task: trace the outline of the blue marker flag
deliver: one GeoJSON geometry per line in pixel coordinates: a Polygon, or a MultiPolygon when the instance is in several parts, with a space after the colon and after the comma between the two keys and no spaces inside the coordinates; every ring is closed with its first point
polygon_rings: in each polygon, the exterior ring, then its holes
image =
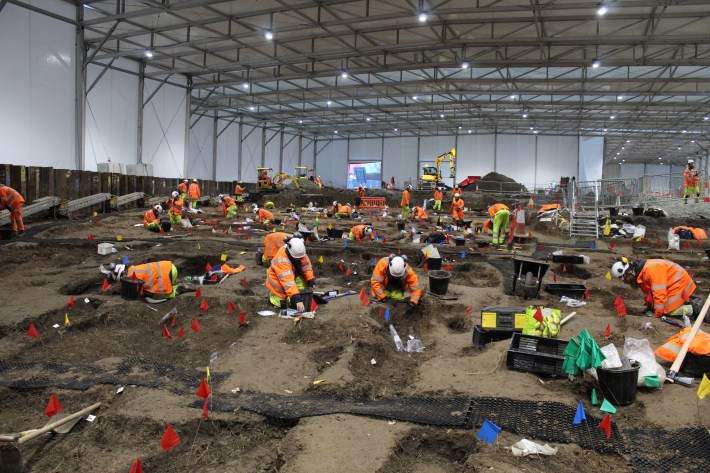
{"type": "Polygon", "coordinates": [[[461,256],[462,259],[464,259],[467,255],[465,251],[466,250],[462,251],[461,256]]]}
{"type": "Polygon", "coordinates": [[[129,261],[128,257],[126,256],[124,256],[122,260],[122,264],[127,265],[128,265],[129,261]]]}
{"type": "Polygon", "coordinates": [[[477,438],[490,444],[494,443],[501,429],[501,428],[493,423],[487,419],[485,419],[477,435],[477,438]]]}
{"type": "Polygon", "coordinates": [[[573,422],[574,425],[580,424],[583,420],[586,420],[586,415],[583,406],[582,401],[579,401],[575,416],[573,422]]]}
{"type": "Polygon", "coordinates": [[[390,319],[390,310],[388,307],[385,312],[384,319],[384,320],[388,322],[390,319]]]}
{"type": "Polygon", "coordinates": [[[343,246],[344,248],[347,247],[347,239],[343,239],[343,246]]]}
{"type": "Polygon", "coordinates": [[[590,246],[591,251],[592,250],[595,250],[595,242],[592,242],[590,246]]]}

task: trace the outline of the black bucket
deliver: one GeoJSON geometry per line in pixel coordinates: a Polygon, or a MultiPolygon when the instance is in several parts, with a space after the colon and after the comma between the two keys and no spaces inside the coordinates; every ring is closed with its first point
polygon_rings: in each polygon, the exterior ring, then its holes
{"type": "Polygon", "coordinates": [[[277,225],[281,224],[282,220],[279,218],[275,218],[272,220],[272,224],[273,223],[277,225]]]}
{"type": "Polygon", "coordinates": [[[607,208],[609,215],[613,217],[618,216],[619,210],[618,212],[618,208],[612,207],[607,208]]]}
{"type": "Polygon", "coordinates": [[[646,210],[642,207],[634,207],[636,208],[632,208],[633,217],[634,216],[641,216],[644,214],[644,210],[646,210]]]}
{"type": "Polygon", "coordinates": [[[465,244],[465,238],[460,236],[458,236],[454,238],[455,245],[458,246],[464,246],[465,244]]]}
{"type": "Polygon", "coordinates": [[[627,405],[635,402],[640,364],[634,360],[624,360],[624,367],[611,369],[597,368],[597,372],[600,388],[606,400],[616,405],[627,405]]]}
{"type": "Polygon", "coordinates": [[[330,229],[327,229],[327,234],[329,238],[333,238],[337,239],[342,238],[343,233],[343,229],[328,228],[330,229]]]}
{"type": "Polygon", "coordinates": [[[170,232],[171,230],[171,225],[172,225],[170,221],[162,221],[161,224],[163,232],[170,232]]]}
{"type": "Polygon", "coordinates": [[[126,277],[122,277],[120,281],[120,294],[122,298],[129,300],[137,300],[140,296],[141,289],[144,283],[144,281],[140,279],[134,279],[126,277]]]}
{"type": "Polygon", "coordinates": [[[437,258],[430,257],[426,259],[427,265],[428,270],[440,270],[442,265],[442,261],[440,257],[438,258],[437,258]]]}
{"type": "Polygon", "coordinates": [[[0,239],[3,240],[8,240],[12,239],[13,235],[13,230],[11,226],[3,226],[1,227],[0,228],[0,239]]]}
{"type": "Polygon", "coordinates": [[[397,227],[400,231],[405,229],[405,222],[397,222],[397,227]]]}
{"type": "MultiPolygon", "coordinates": [[[[311,291],[301,291],[300,293],[301,297],[301,301],[304,303],[304,307],[306,312],[310,311],[312,298],[313,294],[311,291]]],[[[296,308],[296,303],[291,300],[291,302],[290,307],[294,309],[296,308]]]]}
{"type": "Polygon", "coordinates": [[[446,295],[448,289],[449,281],[451,277],[451,273],[447,271],[439,270],[428,270],[430,292],[437,295],[446,295]]]}

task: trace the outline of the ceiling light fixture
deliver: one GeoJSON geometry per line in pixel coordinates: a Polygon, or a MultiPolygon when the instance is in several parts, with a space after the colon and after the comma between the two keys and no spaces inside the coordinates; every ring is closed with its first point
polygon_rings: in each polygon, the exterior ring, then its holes
{"type": "Polygon", "coordinates": [[[367,122],[371,121],[371,117],[366,117],[366,121],[369,121],[367,122]]]}
{"type": "Polygon", "coordinates": [[[394,128],[394,132],[397,132],[398,130],[398,128],[394,128]]]}
{"type": "Polygon", "coordinates": [[[334,130],[334,134],[338,134],[338,130],[334,130]]]}
{"type": "Polygon", "coordinates": [[[682,133],[684,134],[688,132],[685,128],[683,131],[682,129],[682,133]]]}
{"type": "Polygon", "coordinates": [[[303,122],[303,120],[301,119],[299,119],[299,124],[302,124],[303,122]]]}
{"type": "Polygon", "coordinates": [[[348,77],[348,73],[344,71],[341,74],[341,78],[346,78],[348,77]]]}
{"type": "Polygon", "coordinates": [[[327,103],[327,105],[331,105],[332,103],[332,101],[328,100],[327,103]]]}
{"type": "Polygon", "coordinates": [[[623,100],[624,98],[624,96],[622,95],[618,95],[617,98],[619,100],[623,100]]]}
{"type": "Polygon", "coordinates": [[[703,120],[708,121],[706,120],[710,120],[710,116],[705,116],[704,115],[703,120]]]}
{"type": "Polygon", "coordinates": [[[250,85],[248,82],[244,82],[242,85],[242,86],[244,89],[248,89],[250,85]]]}
{"type": "Polygon", "coordinates": [[[147,50],[144,52],[144,56],[148,58],[152,58],[154,54],[151,50],[147,50]]]}
{"type": "Polygon", "coordinates": [[[255,107],[254,106],[250,106],[249,109],[250,111],[254,111],[255,109],[255,107]]]}
{"type": "Polygon", "coordinates": [[[268,40],[272,40],[274,36],[272,31],[270,30],[266,30],[264,33],[264,37],[268,40]]]}
{"type": "Polygon", "coordinates": [[[517,98],[517,94],[511,94],[510,97],[511,99],[515,99],[517,98]]]}
{"type": "Polygon", "coordinates": [[[523,112],[522,116],[523,118],[527,118],[528,117],[528,113],[527,112],[523,112]]]}
{"type": "Polygon", "coordinates": [[[439,116],[441,117],[439,118],[444,118],[445,116],[444,112],[443,114],[442,112],[439,116]]]}
{"type": "Polygon", "coordinates": [[[606,6],[602,5],[601,5],[599,9],[598,8],[597,13],[599,16],[603,16],[608,12],[608,8],[606,6]]]}
{"type": "Polygon", "coordinates": [[[469,128],[468,133],[471,134],[472,132],[471,128],[470,130],[469,128]]]}
{"type": "Polygon", "coordinates": [[[612,114],[610,117],[611,120],[613,120],[617,117],[616,116],[612,114]]]}
{"type": "Polygon", "coordinates": [[[606,132],[608,131],[608,128],[604,128],[603,131],[606,132]]]}
{"type": "Polygon", "coordinates": [[[470,67],[470,63],[468,62],[462,62],[461,67],[463,69],[468,69],[470,67]]]}
{"type": "Polygon", "coordinates": [[[423,23],[427,21],[428,17],[426,13],[425,12],[421,12],[418,17],[419,21],[423,23]]]}
{"type": "Polygon", "coordinates": [[[418,96],[413,96],[412,99],[413,100],[415,101],[418,100],[418,96]]]}
{"type": "Polygon", "coordinates": [[[597,68],[601,66],[600,62],[595,60],[592,64],[593,69],[594,68],[597,68]]]}

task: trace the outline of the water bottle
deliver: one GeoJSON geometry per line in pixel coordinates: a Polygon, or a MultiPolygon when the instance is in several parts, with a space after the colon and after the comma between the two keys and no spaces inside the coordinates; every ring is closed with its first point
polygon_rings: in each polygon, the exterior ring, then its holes
{"type": "Polygon", "coordinates": [[[392,336],[394,342],[396,346],[396,351],[400,352],[404,350],[404,345],[401,339],[396,330],[392,324],[390,324],[389,327],[390,332],[392,336]]]}

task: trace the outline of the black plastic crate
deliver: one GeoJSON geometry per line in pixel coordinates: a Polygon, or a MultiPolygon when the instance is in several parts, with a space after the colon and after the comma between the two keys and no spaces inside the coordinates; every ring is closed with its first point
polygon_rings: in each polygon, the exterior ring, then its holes
{"type": "Polygon", "coordinates": [[[488,329],[517,329],[522,330],[525,323],[526,313],[524,308],[516,308],[492,306],[490,307],[484,307],[481,312],[481,328],[488,329]]]}
{"type": "Polygon", "coordinates": [[[569,342],[565,340],[556,339],[543,337],[539,337],[531,335],[524,335],[521,333],[517,333],[512,336],[510,349],[533,353],[559,356],[563,358],[566,347],[569,342]]]}
{"type": "Polygon", "coordinates": [[[545,289],[548,293],[559,296],[566,296],[572,298],[579,299],[583,299],[585,295],[587,288],[585,285],[577,284],[547,284],[545,289]]]}
{"type": "Polygon", "coordinates": [[[552,254],[552,261],[556,263],[577,264],[583,264],[584,260],[581,256],[567,255],[556,255],[552,254]]]}
{"type": "Polygon", "coordinates": [[[515,350],[509,349],[507,355],[506,364],[508,368],[523,371],[543,374],[564,376],[566,373],[561,369],[564,362],[564,357],[534,353],[521,350],[515,350]]]}
{"type": "Polygon", "coordinates": [[[480,348],[490,343],[503,340],[510,339],[514,333],[520,333],[521,329],[489,329],[483,328],[479,325],[475,325],[473,329],[473,335],[472,340],[474,346],[480,348]]]}

